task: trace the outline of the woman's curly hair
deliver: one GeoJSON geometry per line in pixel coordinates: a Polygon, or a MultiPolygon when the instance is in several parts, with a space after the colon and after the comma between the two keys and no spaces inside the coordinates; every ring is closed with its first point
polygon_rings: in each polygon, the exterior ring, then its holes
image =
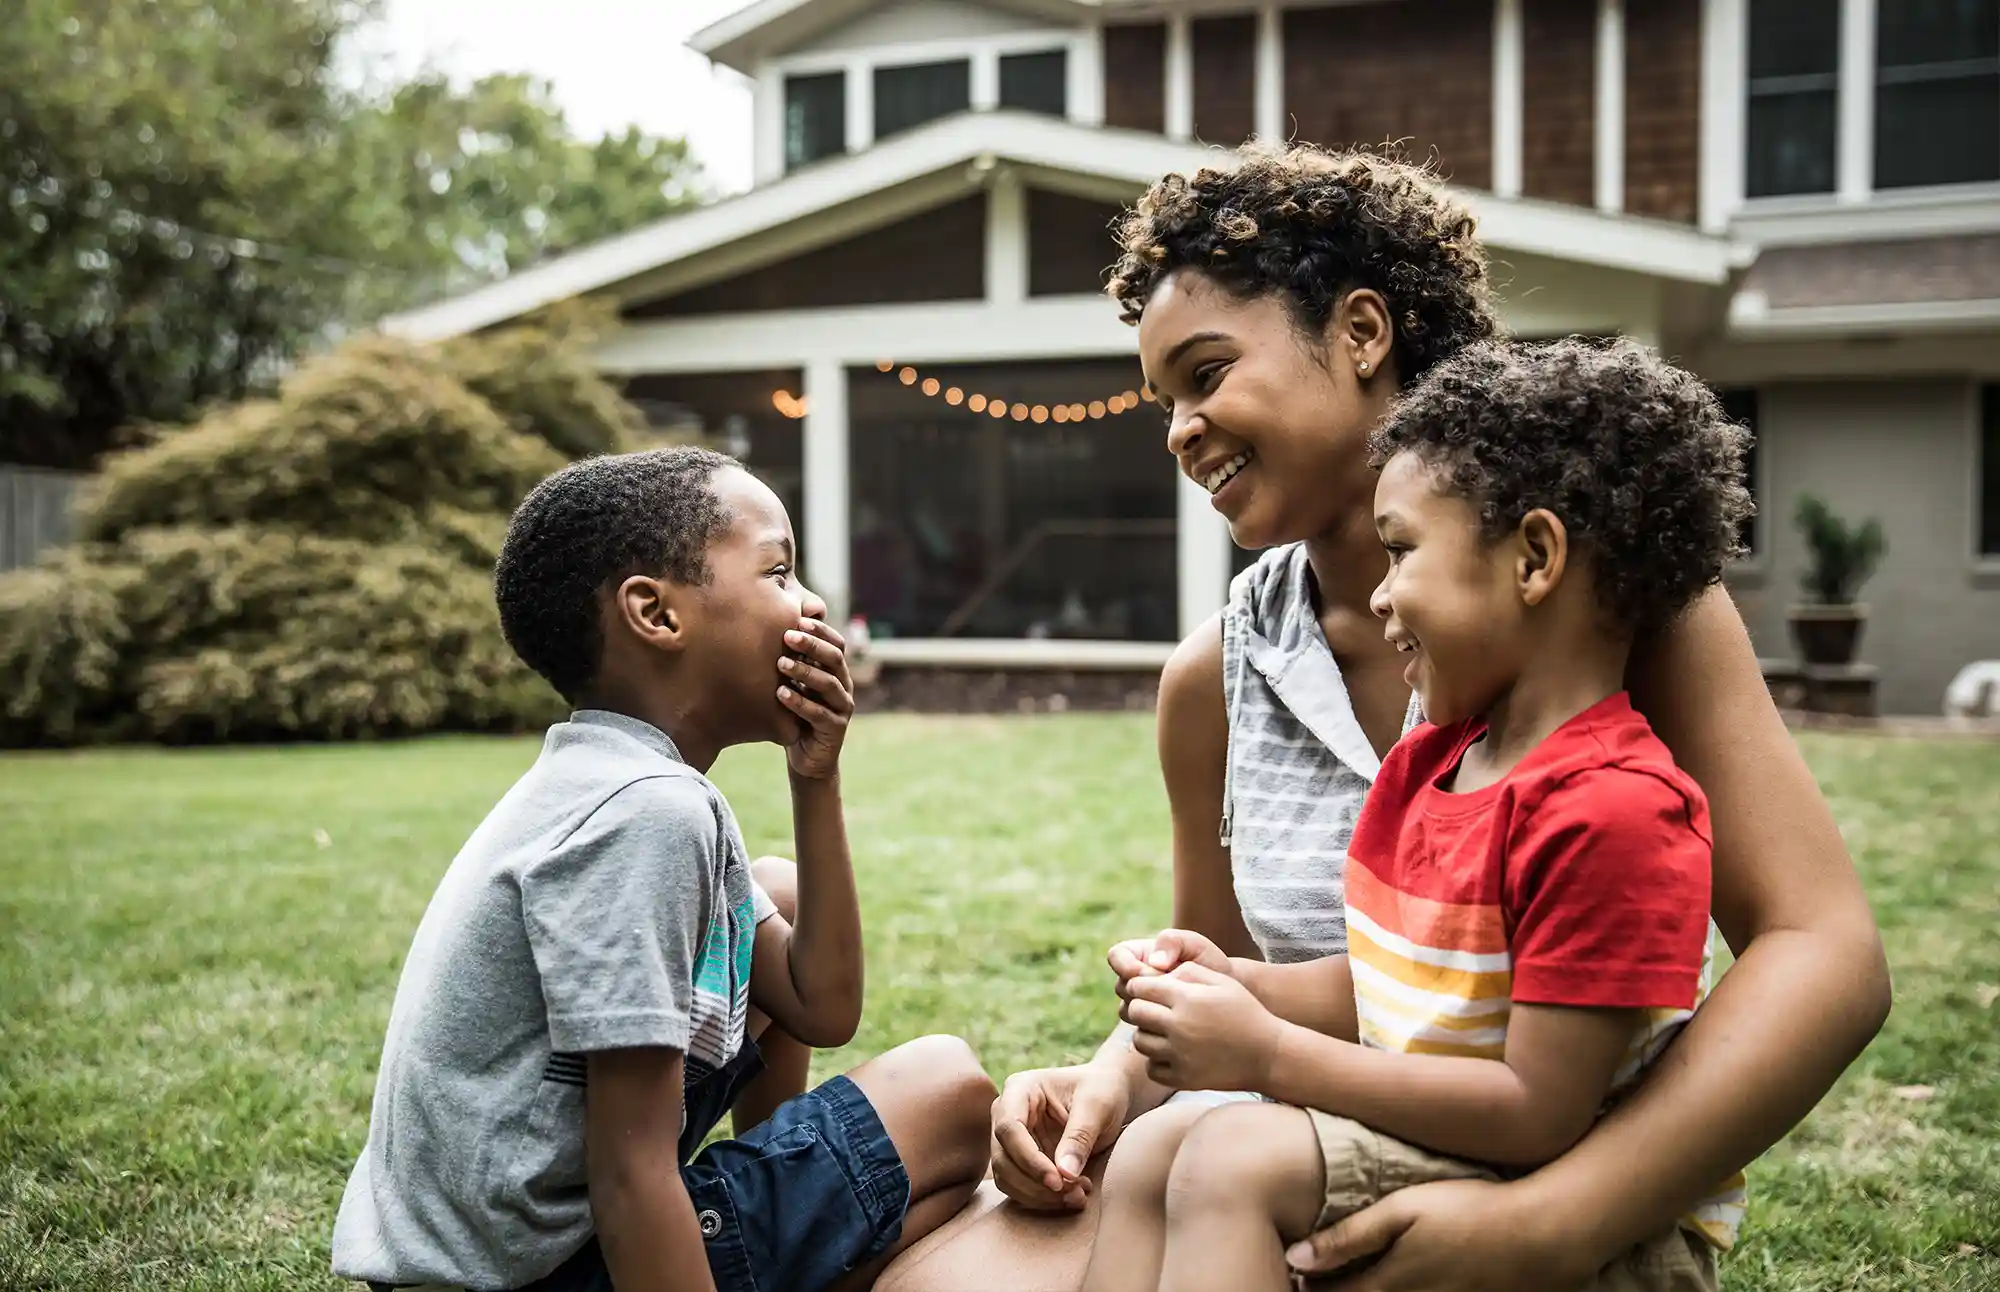
{"type": "Polygon", "coordinates": [[[1475,503],[1488,541],[1510,534],[1530,510],[1546,509],[1561,519],[1574,545],[1589,553],[1600,604],[1615,623],[1633,633],[1654,630],[1682,613],[1740,551],[1740,529],[1754,508],[1743,479],[1748,432],[1728,419],[1714,394],[1700,381],[1634,341],[1573,339],[1536,343],[1481,342],[1438,366],[1403,395],[1369,445],[1377,469],[1407,451],[1430,467],[1441,489],[1475,503]]]}
{"type": "Polygon", "coordinates": [[[1303,143],[1280,149],[1247,147],[1238,166],[1163,177],[1115,227],[1121,255],[1106,290],[1135,324],[1160,280],[1179,268],[1195,268],[1241,300],[1277,293],[1286,301],[1297,325],[1316,337],[1322,335],[1340,300],[1353,289],[1374,289],[1387,301],[1393,321],[1395,370],[1405,385],[1466,345],[1498,335],[1485,258],[1475,235],[1475,219],[1428,169],[1364,150],[1332,152],[1303,143]]]}

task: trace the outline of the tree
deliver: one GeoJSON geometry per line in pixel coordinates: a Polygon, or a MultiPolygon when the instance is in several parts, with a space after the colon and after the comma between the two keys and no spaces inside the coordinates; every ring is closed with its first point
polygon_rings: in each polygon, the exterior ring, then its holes
{"type": "Polygon", "coordinates": [[[456,290],[662,214],[698,196],[700,172],[682,144],[631,132],[596,142],[574,139],[544,84],[522,77],[494,77],[461,91],[431,75],[377,95],[344,86],[333,72],[333,49],[374,11],[371,0],[13,0],[0,38],[0,460],[84,468],[133,427],[187,422],[208,406],[266,389],[291,359],[389,311],[456,290]]]}

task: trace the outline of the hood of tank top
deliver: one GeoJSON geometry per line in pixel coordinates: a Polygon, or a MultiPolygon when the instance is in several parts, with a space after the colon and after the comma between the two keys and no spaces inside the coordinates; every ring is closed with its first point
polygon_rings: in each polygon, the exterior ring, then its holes
{"type": "Polygon", "coordinates": [[[1232,714],[1242,695],[1242,669],[1251,669],[1266,682],[1279,701],[1347,766],[1372,781],[1380,769],[1380,760],[1355,715],[1342,673],[1328,646],[1315,607],[1313,575],[1304,543],[1296,543],[1270,550],[1233,580],[1229,613],[1244,648],[1236,656],[1236,676],[1225,677],[1232,714]]]}

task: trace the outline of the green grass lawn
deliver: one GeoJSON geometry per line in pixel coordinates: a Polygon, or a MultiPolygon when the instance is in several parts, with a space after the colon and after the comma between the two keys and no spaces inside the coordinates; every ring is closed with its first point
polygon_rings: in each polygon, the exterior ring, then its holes
{"type": "MultiPolygon", "coordinates": [[[[533,741],[441,740],[375,746],[170,753],[140,751],[0,758],[0,1288],[333,1288],[325,1248],[340,1188],[363,1137],[375,1062],[400,960],[434,883],[469,828],[536,753],[533,741]]],[[[915,1033],[952,1030],[970,1038],[993,1073],[1085,1057],[1112,1019],[1103,950],[1113,939],[1156,929],[1168,913],[1167,824],[1146,717],[1076,717],[1014,720],[871,718],[856,729],[847,764],[849,814],[869,930],[870,1008],[855,1044],[821,1059],[827,1074],[915,1033]]],[[[1814,737],[1806,743],[1878,904],[1897,977],[1897,1009],[1886,1031],[1810,1121],[1754,1170],[1750,1236],[1724,1273],[1732,1291],[2000,1288],[2000,802],[2000,746],[1814,737]]],[[[790,851],[782,766],[774,750],[735,753],[717,770],[755,851],[790,851]]]]}

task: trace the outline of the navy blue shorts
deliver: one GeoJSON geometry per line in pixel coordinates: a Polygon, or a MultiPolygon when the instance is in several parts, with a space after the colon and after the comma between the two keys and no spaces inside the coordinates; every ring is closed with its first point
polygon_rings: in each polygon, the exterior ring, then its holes
{"type": "MultiPolygon", "coordinates": [[[[909,1180],[899,1155],[868,1098],[848,1077],[837,1077],[782,1104],[769,1119],[738,1139],[716,1141],[687,1159],[763,1065],[754,1044],[748,1041],[736,1060],[689,1092],[680,1169],[697,1215],[717,1292],[819,1292],[849,1271],[886,1251],[900,1236],[909,1200],[909,1180]]],[[[612,1292],[612,1282],[595,1238],[562,1266],[521,1292],[612,1292]]]]}

